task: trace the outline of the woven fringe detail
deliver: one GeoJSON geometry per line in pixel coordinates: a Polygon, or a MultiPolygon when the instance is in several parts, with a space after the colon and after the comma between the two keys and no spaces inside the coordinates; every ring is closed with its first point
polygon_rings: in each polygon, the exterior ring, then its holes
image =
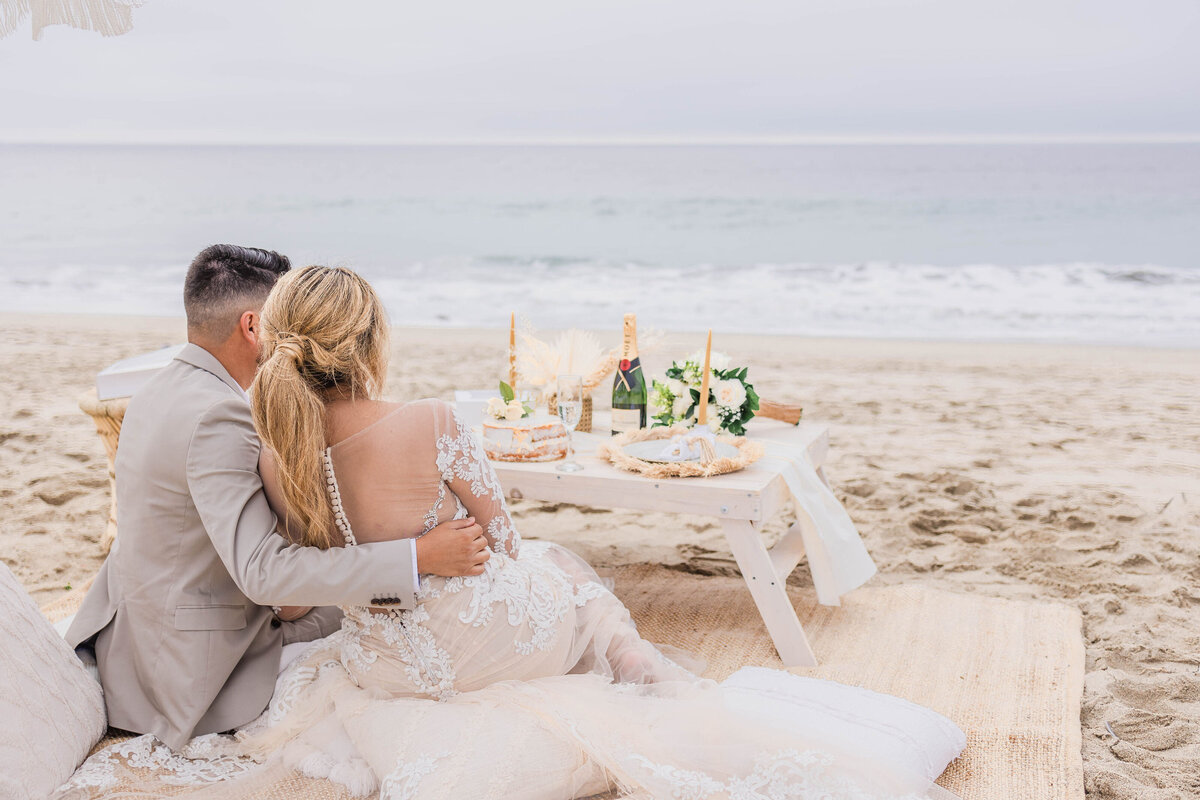
{"type": "Polygon", "coordinates": [[[54,25],[67,25],[77,29],[93,31],[107,37],[118,36],[128,32],[133,28],[132,9],[142,5],[145,0],[0,0],[0,38],[10,35],[29,17],[32,21],[32,37],[35,41],[40,40],[44,29],[54,25]]]}

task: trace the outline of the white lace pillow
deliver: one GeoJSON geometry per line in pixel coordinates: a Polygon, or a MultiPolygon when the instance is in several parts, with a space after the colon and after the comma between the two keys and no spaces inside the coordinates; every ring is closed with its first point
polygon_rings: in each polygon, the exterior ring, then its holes
{"type": "Polygon", "coordinates": [[[67,780],[106,730],[106,717],[101,689],[48,621],[42,615],[6,565],[0,564],[0,741],[0,798],[44,798],[67,780]]]}
{"type": "Polygon", "coordinates": [[[727,695],[743,709],[752,711],[765,720],[776,719],[785,729],[802,720],[809,729],[822,731],[822,740],[831,745],[868,758],[901,774],[917,777],[928,783],[933,783],[965,747],[967,737],[959,727],[943,715],[900,698],[830,681],[796,676],[785,672],[758,667],[745,667],[721,683],[727,695]]]}

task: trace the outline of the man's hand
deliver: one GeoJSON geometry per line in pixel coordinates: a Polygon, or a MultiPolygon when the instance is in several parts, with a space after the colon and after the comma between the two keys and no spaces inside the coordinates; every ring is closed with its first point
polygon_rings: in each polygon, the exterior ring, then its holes
{"type": "Polygon", "coordinates": [[[311,606],[285,606],[280,608],[276,615],[281,620],[287,622],[295,621],[306,615],[312,610],[311,606]]]}
{"type": "Polygon", "coordinates": [[[478,575],[484,573],[484,565],[491,553],[482,529],[472,517],[444,522],[416,540],[418,572],[448,577],[478,575]]]}

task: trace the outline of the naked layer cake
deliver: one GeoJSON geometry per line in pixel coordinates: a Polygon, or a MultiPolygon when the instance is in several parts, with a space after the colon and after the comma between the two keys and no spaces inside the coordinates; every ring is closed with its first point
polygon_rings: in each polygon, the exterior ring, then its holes
{"type": "Polygon", "coordinates": [[[515,462],[551,461],[566,458],[568,431],[558,418],[547,414],[535,414],[528,417],[514,421],[485,418],[482,423],[483,443],[486,454],[492,460],[515,462]]]}

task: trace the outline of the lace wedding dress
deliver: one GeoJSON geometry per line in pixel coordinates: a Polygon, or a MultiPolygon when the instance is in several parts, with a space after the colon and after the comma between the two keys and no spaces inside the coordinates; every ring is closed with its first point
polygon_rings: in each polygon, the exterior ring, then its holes
{"type": "MultiPolygon", "coordinates": [[[[857,710],[832,727],[819,723],[831,710],[802,692],[801,679],[783,672],[751,669],[738,686],[698,678],[699,663],[680,651],[666,652],[642,639],[624,606],[578,556],[550,542],[520,542],[497,478],[473,433],[440,401],[421,401],[397,408],[367,428],[326,450],[324,464],[337,527],[347,546],[383,538],[398,527],[418,535],[453,517],[475,516],[494,549],[482,576],[450,578],[422,575],[416,609],[397,612],[347,606],[342,630],[313,644],[283,672],[269,710],[235,738],[210,737],[198,754],[202,764],[225,764],[227,780],[200,793],[215,797],[250,796],[291,770],[334,781],[356,794],[394,800],[452,797],[564,800],[618,789],[653,798],[749,800],[951,797],[917,769],[863,751],[856,733],[880,725],[857,710]],[[266,764],[250,770],[246,757],[266,764]]],[[[278,504],[280,493],[264,473],[269,496],[278,504]]]]}

